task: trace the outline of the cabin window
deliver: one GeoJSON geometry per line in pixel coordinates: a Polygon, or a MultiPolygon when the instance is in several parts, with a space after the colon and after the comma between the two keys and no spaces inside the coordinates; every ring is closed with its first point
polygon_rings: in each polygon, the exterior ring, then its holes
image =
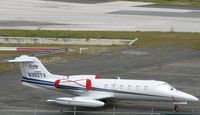
{"type": "Polygon", "coordinates": [[[145,91],[148,90],[148,86],[144,86],[144,89],[145,91]]]}
{"type": "Polygon", "coordinates": [[[132,90],[132,86],[130,85],[128,85],[128,91],[132,90]]]}
{"type": "Polygon", "coordinates": [[[120,85],[120,90],[123,90],[124,89],[124,85],[120,85]]]}
{"type": "Polygon", "coordinates": [[[112,84],[111,87],[111,89],[116,89],[116,84],[112,84]]]}
{"type": "Polygon", "coordinates": [[[136,87],[136,90],[139,90],[140,88],[140,86],[138,84],[136,87]]]}
{"type": "Polygon", "coordinates": [[[106,89],[108,89],[108,84],[105,84],[104,87],[106,89]]]}

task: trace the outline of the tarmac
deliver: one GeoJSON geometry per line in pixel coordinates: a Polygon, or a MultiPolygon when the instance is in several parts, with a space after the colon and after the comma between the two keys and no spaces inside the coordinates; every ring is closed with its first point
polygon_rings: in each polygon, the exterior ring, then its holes
{"type": "MultiPolygon", "coordinates": [[[[200,73],[200,54],[199,50],[192,49],[179,47],[159,47],[137,48],[127,47],[129,48],[118,48],[114,50],[110,50],[102,53],[88,56],[83,54],[82,56],[73,58],[65,59],[60,58],[50,62],[44,63],[46,68],[52,73],[64,75],[89,74],[96,74],[102,76],[102,78],[110,78],[117,79],[118,76],[122,79],[127,79],[160,80],[168,82],[176,88],[186,92],[194,95],[200,99],[199,85],[200,87],[200,81],[199,77],[200,73]]],[[[68,97],[72,95],[47,90],[43,90],[33,89],[22,85],[20,81],[21,77],[21,73],[17,69],[9,72],[0,74],[0,95],[0,114],[3,115],[20,115],[24,113],[28,114],[34,114],[34,110],[36,107],[38,115],[47,115],[56,114],[61,115],[68,114],[67,110],[68,111],[72,111],[75,109],[72,107],[59,105],[47,103],[45,100],[64,96],[68,97]]],[[[122,101],[117,100],[110,103],[104,107],[98,108],[85,108],[77,107],[76,110],[81,111],[87,111],[78,114],[80,115],[85,114],[89,115],[96,114],[106,114],[108,115],[113,114],[113,107],[115,107],[115,112],[125,112],[119,114],[130,114],[139,113],[141,114],[154,112],[157,113],[165,113],[170,112],[173,107],[172,103],[160,102],[134,101],[130,101],[126,100],[122,101]],[[104,112],[111,112],[109,113],[102,113],[104,112]]],[[[196,113],[200,114],[200,102],[189,102],[189,104],[180,106],[180,111],[184,113],[196,113]]],[[[73,115],[73,112],[69,113],[73,115]]]]}
{"type": "MultiPolygon", "coordinates": [[[[200,11],[199,7],[180,6],[135,2],[119,1],[113,2],[109,0],[26,0],[0,0],[0,29],[35,29],[68,30],[98,30],[121,31],[166,31],[189,32],[200,32],[200,11]]],[[[200,81],[199,77],[200,73],[200,54],[199,50],[179,47],[160,47],[138,48],[130,48],[123,48],[89,56],[84,55],[80,57],[65,59],[60,59],[44,64],[50,72],[57,74],[69,75],[78,74],[97,74],[105,78],[115,78],[119,77],[122,79],[150,79],[166,81],[178,89],[194,95],[200,99],[200,90],[199,92],[200,81]]],[[[60,115],[73,114],[73,107],[50,104],[45,101],[48,99],[66,96],[72,96],[70,95],[52,91],[33,89],[22,85],[20,81],[21,79],[21,74],[18,69],[9,72],[0,74],[0,114],[3,115],[31,115],[35,114],[40,115],[60,115]]],[[[91,109],[78,107],[76,110],[85,112],[79,113],[79,115],[86,114],[98,114],[111,115],[113,111],[113,107],[115,107],[115,112],[125,112],[117,114],[141,114],[154,112],[157,113],[162,113],[171,112],[173,105],[169,103],[159,102],[133,101],[114,101],[104,107],[91,109]]],[[[187,105],[180,106],[183,113],[196,113],[200,114],[200,102],[191,102],[187,105]]]]}
{"type": "Polygon", "coordinates": [[[200,32],[200,8],[193,6],[187,6],[165,5],[139,2],[117,1],[114,2],[110,0],[11,0],[0,0],[0,29],[40,29],[47,30],[45,29],[56,30],[85,30],[108,31],[166,31],[189,32],[200,32]]]}

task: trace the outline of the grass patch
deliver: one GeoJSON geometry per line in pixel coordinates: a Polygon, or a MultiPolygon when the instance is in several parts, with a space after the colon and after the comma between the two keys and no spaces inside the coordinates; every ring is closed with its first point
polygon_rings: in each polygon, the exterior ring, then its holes
{"type": "Polygon", "coordinates": [[[199,51],[200,47],[200,38],[169,38],[163,39],[156,38],[152,39],[143,39],[137,40],[139,41],[134,44],[139,47],[158,46],[170,46],[185,47],[194,49],[198,49],[199,51]]]}
{"type": "Polygon", "coordinates": [[[0,74],[4,72],[13,71],[14,70],[18,70],[19,69],[19,65],[16,63],[0,62],[1,66],[0,64],[0,74]]]}
{"type": "Polygon", "coordinates": [[[191,5],[200,6],[200,0],[124,0],[127,1],[132,1],[145,2],[149,2],[162,4],[166,4],[181,5],[191,5]]]}
{"type": "MultiPolygon", "coordinates": [[[[136,38],[140,38],[139,39],[135,44],[132,45],[139,47],[156,46],[171,45],[188,47],[198,49],[200,49],[200,33],[179,32],[126,32],[106,31],[73,31],[53,30],[12,30],[2,29],[4,30],[0,30],[0,36],[13,37],[39,37],[46,38],[44,37],[51,38],[77,38],[86,38],[91,39],[89,38],[104,39],[128,39],[132,40],[136,38]]],[[[28,44],[25,46],[32,46],[36,47],[40,45],[36,44],[28,44]]],[[[43,45],[41,46],[47,47],[52,46],[50,47],[54,47],[57,45],[53,45],[47,44],[49,45],[43,45]]],[[[58,45],[61,47],[65,46],[66,48],[66,45],[58,45]]],[[[19,46],[21,44],[15,44],[15,46],[19,46]]],[[[5,45],[9,46],[9,43],[5,45]]],[[[0,45],[4,45],[2,44],[0,44],[0,45]]]]}
{"type": "Polygon", "coordinates": [[[160,39],[169,38],[177,38],[181,37],[184,38],[193,37],[191,38],[199,37],[200,33],[179,32],[131,32],[105,31],[73,31],[55,30],[15,30],[4,29],[0,30],[0,36],[11,37],[38,37],[57,38],[86,38],[109,39],[135,39],[136,37],[141,38],[146,38],[150,39],[155,38],[162,38],[160,39]]]}
{"type": "MultiPolygon", "coordinates": [[[[136,38],[139,38],[139,40],[133,44],[133,47],[142,47],[171,46],[186,47],[196,49],[200,49],[200,33],[178,32],[126,32],[104,31],[71,31],[49,30],[0,30],[0,36],[15,37],[32,37],[63,38],[77,38],[77,39],[81,38],[85,38],[110,39],[130,39],[132,40],[136,38]]],[[[84,55],[87,55],[101,52],[105,51],[109,48],[120,48],[117,46],[86,46],[68,45],[46,44],[6,44],[0,43],[1,48],[2,46],[7,47],[7,46],[14,47],[62,47],[66,47],[74,50],[71,51],[71,52],[60,54],[53,55],[52,57],[46,56],[42,57],[42,60],[48,60],[57,57],[65,58],[66,59],[71,57],[84,56],[79,54],[79,48],[81,47],[88,48],[85,53],[84,55]]],[[[16,64],[2,63],[1,62],[0,71],[0,72],[4,72],[12,70],[16,68],[16,64]]],[[[0,58],[1,58],[25,54],[24,52],[1,52],[0,54],[0,58]]]]}
{"type": "MultiPolygon", "coordinates": [[[[50,47],[69,48],[70,51],[65,53],[66,52],[62,53],[54,54],[50,56],[44,56],[38,57],[45,63],[47,63],[52,61],[61,62],[68,59],[76,57],[80,57],[92,55],[99,53],[104,52],[112,48],[116,48],[118,46],[88,46],[70,45],[65,45],[47,44],[2,44],[1,42],[0,47],[35,47],[50,47]],[[79,53],[79,48],[87,48],[86,50],[82,52],[82,54],[79,53]]],[[[2,62],[0,62],[0,73],[8,72],[16,69],[19,68],[18,64],[14,63],[2,62]]],[[[22,55],[33,53],[35,52],[25,52],[7,51],[0,51],[0,59],[2,59],[10,57],[16,57],[22,55]]]]}

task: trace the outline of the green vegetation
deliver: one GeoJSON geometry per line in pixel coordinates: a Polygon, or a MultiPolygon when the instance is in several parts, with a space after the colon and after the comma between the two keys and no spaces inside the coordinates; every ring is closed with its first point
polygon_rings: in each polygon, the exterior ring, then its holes
{"type": "MultiPolygon", "coordinates": [[[[0,30],[0,36],[15,37],[48,37],[63,38],[67,39],[68,38],[86,38],[91,39],[89,38],[106,39],[132,39],[139,38],[139,40],[133,44],[133,47],[146,47],[167,46],[171,46],[186,47],[196,49],[200,49],[200,33],[178,32],[125,32],[103,31],[73,31],[43,30],[0,30]]],[[[73,49],[72,51],[67,53],[61,54],[57,54],[53,56],[50,58],[46,56],[42,57],[43,60],[51,59],[56,57],[65,58],[65,59],[76,56],[80,56],[79,52],[79,48],[82,47],[89,49],[85,52],[86,55],[91,54],[95,52],[99,52],[106,51],[106,49],[115,48],[119,48],[116,46],[110,46],[105,48],[104,46],[80,46],[68,45],[46,44],[2,44],[1,42],[0,46],[4,46],[17,47],[21,46],[22,47],[67,47],[73,49]]],[[[1,64],[0,69],[0,73],[3,72],[11,70],[16,68],[16,64],[2,63],[1,64]]],[[[25,54],[25,52],[21,52],[17,53],[9,52],[5,51],[7,52],[1,52],[0,55],[1,58],[5,57],[9,57],[14,55],[18,55],[25,54]]]]}
{"type": "MultiPolygon", "coordinates": [[[[49,44],[2,44],[1,42],[0,47],[52,47],[69,48],[70,52],[64,53],[54,54],[50,56],[45,56],[39,57],[45,64],[45,62],[49,62],[49,60],[54,61],[62,62],[64,60],[71,58],[83,56],[87,56],[93,54],[103,52],[107,50],[116,47],[110,46],[87,46],[69,45],[59,45],[53,44],[55,45],[49,44]],[[82,52],[82,54],[79,53],[79,49],[80,47],[84,48],[88,48],[86,50],[82,52]]],[[[16,57],[22,55],[33,53],[35,52],[25,52],[7,51],[0,51],[0,59],[11,57],[16,57]]],[[[16,70],[18,66],[18,64],[5,62],[0,62],[0,74],[4,72],[7,72],[12,70],[16,70]]]]}
{"type": "MultiPolygon", "coordinates": [[[[17,64],[13,63],[15,64],[11,63],[13,64],[6,62],[0,62],[0,73],[3,72],[5,72],[9,70],[15,70],[17,66],[17,64]]],[[[14,52],[13,54],[13,51],[1,51],[0,53],[0,57],[1,59],[4,58],[10,57],[23,54],[25,53],[21,52],[14,52]]]]}
{"type": "Polygon", "coordinates": [[[146,2],[150,2],[163,4],[167,4],[182,5],[195,5],[199,6],[200,4],[200,0],[125,0],[128,1],[133,1],[146,2]]]}
{"type": "MultiPolygon", "coordinates": [[[[43,37],[52,38],[50,37],[57,38],[86,38],[91,39],[89,38],[106,39],[132,39],[139,38],[139,40],[133,45],[136,47],[158,46],[169,45],[181,46],[199,49],[200,49],[200,33],[179,32],[125,32],[105,31],[71,31],[51,30],[0,30],[0,36],[20,37],[43,37]]],[[[36,44],[33,46],[37,46],[37,44],[36,44]]],[[[44,46],[49,46],[47,45],[46,45],[44,46]]]]}

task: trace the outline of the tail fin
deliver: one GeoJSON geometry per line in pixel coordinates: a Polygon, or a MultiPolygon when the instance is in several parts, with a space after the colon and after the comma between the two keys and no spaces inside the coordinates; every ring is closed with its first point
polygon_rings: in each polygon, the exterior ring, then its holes
{"type": "Polygon", "coordinates": [[[13,60],[8,60],[8,62],[19,62],[21,71],[22,72],[22,76],[27,78],[40,79],[47,79],[52,77],[52,75],[42,64],[38,58],[34,57],[30,57],[26,55],[21,55],[23,56],[17,57],[13,60]]]}

